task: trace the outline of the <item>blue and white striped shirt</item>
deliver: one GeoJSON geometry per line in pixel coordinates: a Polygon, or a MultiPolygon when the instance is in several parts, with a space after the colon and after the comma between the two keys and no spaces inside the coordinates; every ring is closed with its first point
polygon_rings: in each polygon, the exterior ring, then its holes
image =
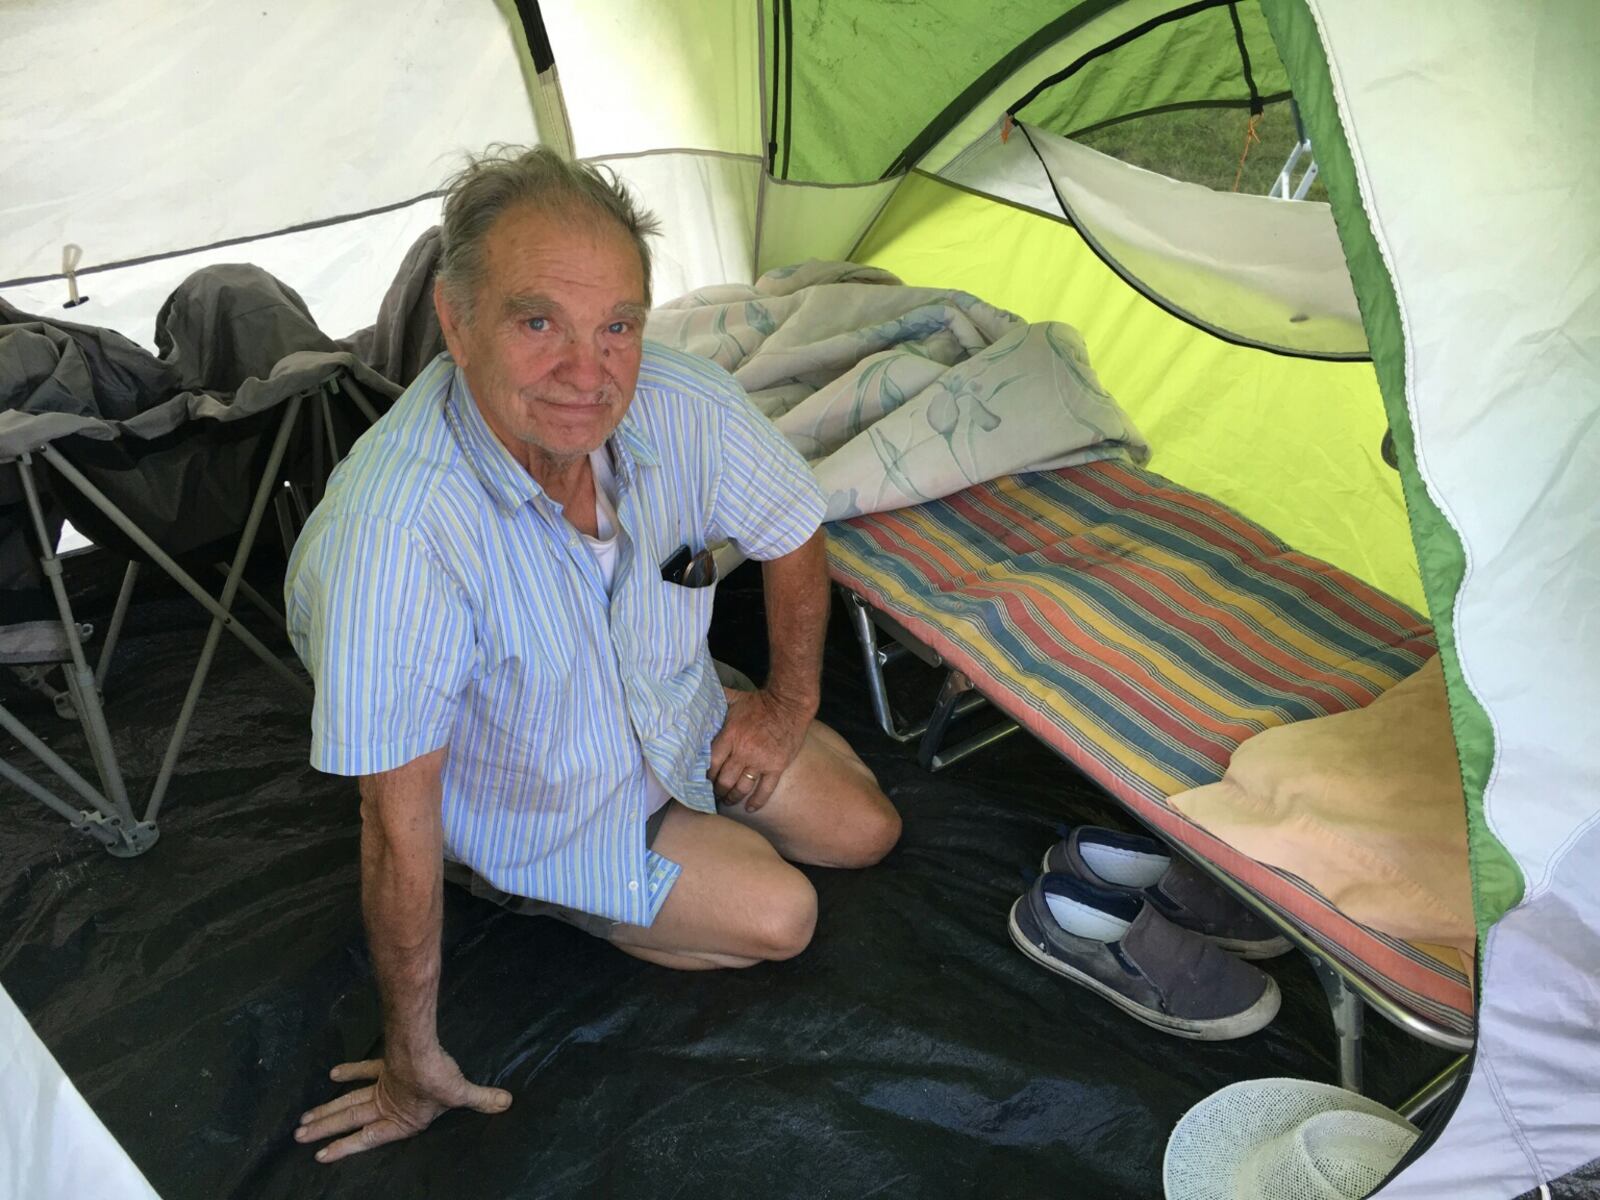
{"type": "Polygon", "coordinates": [[[285,594],[291,640],[316,682],[311,764],[324,771],[351,776],[385,771],[448,744],[442,777],[445,851],[502,890],[637,924],[652,922],[680,868],[645,848],[646,760],[674,797],[694,809],[716,810],[709,780],[710,743],[727,710],[706,646],[714,588],[689,588],[664,581],[659,567],[683,544],[694,550],[728,539],[754,560],[777,558],[800,547],[819,527],[825,502],[807,466],[720,367],[647,341],[634,400],[610,441],[617,462],[619,554],[610,596],[579,533],[491,432],[449,356],[437,357],[338,468],[291,556],[285,594]]]}

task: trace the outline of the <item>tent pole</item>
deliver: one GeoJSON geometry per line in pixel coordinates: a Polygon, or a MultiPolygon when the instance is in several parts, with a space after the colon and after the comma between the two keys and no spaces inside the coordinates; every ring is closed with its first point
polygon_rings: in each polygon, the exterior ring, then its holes
{"type": "Polygon", "coordinates": [[[1468,1065],[1468,1055],[1460,1055],[1395,1110],[1415,1124],[1427,1111],[1445,1095],[1456,1082],[1468,1065]]]}

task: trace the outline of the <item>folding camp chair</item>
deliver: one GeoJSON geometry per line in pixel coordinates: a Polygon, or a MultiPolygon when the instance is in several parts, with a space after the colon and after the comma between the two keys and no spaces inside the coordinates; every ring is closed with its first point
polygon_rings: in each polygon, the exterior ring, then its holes
{"type": "Polygon", "coordinates": [[[311,687],[234,616],[232,607],[241,595],[282,624],[283,616],[242,578],[269,505],[276,503],[286,547],[319,494],[325,471],[341,454],[334,407],[345,400],[369,423],[377,421],[378,411],[359,385],[342,371],[330,371],[323,381],[284,400],[273,435],[230,559],[217,565],[224,571],[220,593],[213,595],[57,445],[49,442],[0,459],[0,471],[15,471],[57,619],[55,623],[29,621],[29,648],[14,650],[10,662],[60,666],[72,709],[82,724],[100,786],[95,787],[26,727],[17,716],[0,704],[0,726],[56,775],[86,807],[75,805],[1,758],[0,776],[30,794],[118,856],[135,856],[155,843],[163,802],[224,630],[234,635],[296,695],[311,700],[311,687]],[[140,558],[157,566],[213,616],[153,785],[139,815],[131,804],[101,702],[101,692],[141,568],[140,558]],[[140,556],[130,558],[96,665],[92,669],[64,581],[62,567],[46,517],[47,497],[40,484],[39,463],[48,467],[54,500],[89,504],[140,556]],[[296,481],[285,466],[292,439],[300,425],[311,449],[308,475],[296,481]],[[303,411],[315,414],[309,422],[300,422],[303,411]]]}
{"type": "Polygon", "coordinates": [[[43,673],[59,671],[65,687],[54,689],[57,711],[82,723],[99,787],[56,754],[10,710],[0,705],[0,726],[66,785],[77,804],[0,759],[0,775],[120,856],[137,855],[154,843],[162,805],[224,630],[234,635],[297,695],[311,699],[309,684],[235,618],[234,604],[241,597],[283,625],[283,616],[243,578],[268,508],[274,508],[286,555],[332,467],[359,431],[379,419],[366,387],[391,398],[400,390],[320,334],[298,295],[255,267],[224,266],[196,272],[171,296],[158,322],[157,341],[167,354],[159,359],[108,330],[30,317],[0,304],[0,324],[7,333],[7,394],[0,402],[0,596],[33,596],[0,613],[0,663],[25,670],[37,686],[43,673]],[[156,565],[213,616],[142,814],[130,802],[100,697],[143,565],[156,565]],[[63,515],[97,544],[129,562],[93,669],[84,644],[91,631],[75,619],[55,543],[63,515]],[[214,567],[222,576],[215,595],[194,575],[214,567]],[[19,539],[33,542],[39,570],[32,570],[19,539]]]}

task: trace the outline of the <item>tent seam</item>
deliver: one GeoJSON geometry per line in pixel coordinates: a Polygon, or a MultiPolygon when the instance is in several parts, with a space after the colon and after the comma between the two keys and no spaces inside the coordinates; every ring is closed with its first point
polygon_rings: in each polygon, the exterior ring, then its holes
{"type": "MultiPolygon", "coordinates": [[[[78,277],[150,264],[191,255],[349,223],[401,210],[427,200],[441,198],[446,193],[442,190],[436,189],[402,200],[351,213],[294,224],[273,230],[239,235],[200,245],[136,256],[77,269],[74,273],[78,277]]],[[[47,275],[0,280],[0,289],[27,286],[63,281],[69,278],[64,272],[47,275]]]]}
{"type": "Polygon", "coordinates": [[[687,147],[660,147],[643,150],[599,153],[580,156],[578,161],[589,162],[641,158],[677,154],[711,157],[759,163],[763,162],[762,155],[743,152],[687,147]]]}
{"type": "Polygon", "coordinates": [[[772,125],[773,117],[769,109],[767,91],[767,53],[765,19],[765,0],[750,0],[756,11],[757,43],[757,74],[759,93],[760,116],[762,121],[761,142],[763,150],[762,167],[756,183],[756,201],[753,228],[750,267],[752,284],[758,279],[764,229],[766,192],[776,151],[772,140],[775,130],[772,125]]]}
{"type": "MultiPolygon", "coordinates": [[[[1480,1029],[1473,1068],[1474,1075],[1481,1069],[1510,1134],[1524,1155],[1537,1183],[1548,1182],[1549,1174],[1532,1144],[1528,1141],[1508,1095],[1501,1084],[1495,1062],[1495,1055],[1488,1047],[1480,1029]]],[[[1488,961],[1492,952],[1492,944],[1498,937],[1501,928],[1498,922],[1485,939],[1484,961],[1488,961]]]]}
{"type": "MultiPolygon", "coordinates": [[[[1396,273],[1386,229],[1377,211],[1377,202],[1365,162],[1346,115],[1348,93],[1326,37],[1320,0],[1304,0],[1312,18],[1329,72],[1329,81],[1335,97],[1335,115],[1340,123],[1359,184],[1359,198],[1373,238],[1390,281],[1401,326],[1405,372],[1404,384],[1407,413],[1413,430],[1413,458],[1426,491],[1451,528],[1462,548],[1463,564],[1462,577],[1452,601],[1451,621],[1455,636],[1457,669],[1490,727],[1496,749],[1502,744],[1497,716],[1485,702],[1460,649],[1463,631],[1461,625],[1462,597],[1475,573],[1475,553],[1428,466],[1415,398],[1413,337],[1406,294],[1396,273]]],[[[1501,754],[1494,752],[1484,784],[1481,809],[1485,826],[1505,846],[1506,838],[1491,815],[1488,797],[1501,771],[1501,754]]],[[[1546,857],[1541,870],[1541,885],[1548,882],[1552,860],[1546,857]]],[[[1523,863],[1513,855],[1513,861],[1521,868],[1523,863]]]]}

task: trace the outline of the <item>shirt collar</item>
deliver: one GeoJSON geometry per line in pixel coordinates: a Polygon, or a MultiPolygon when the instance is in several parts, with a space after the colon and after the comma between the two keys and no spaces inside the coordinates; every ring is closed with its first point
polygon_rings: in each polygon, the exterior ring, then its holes
{"type": "MultiPolygon", "coordinates": [[[[518,463],[485,422],[461,369],[456,365],[444,404],[446,419],[470,466],[490,495],[505,508],[512,511],[545,493],[537,481],[518,463]]],[[[617,448],[621,479],[631,482],[636,466],[656,466],[660,462],[654,443],[631,405],[610,439],[617,448]]]]}

